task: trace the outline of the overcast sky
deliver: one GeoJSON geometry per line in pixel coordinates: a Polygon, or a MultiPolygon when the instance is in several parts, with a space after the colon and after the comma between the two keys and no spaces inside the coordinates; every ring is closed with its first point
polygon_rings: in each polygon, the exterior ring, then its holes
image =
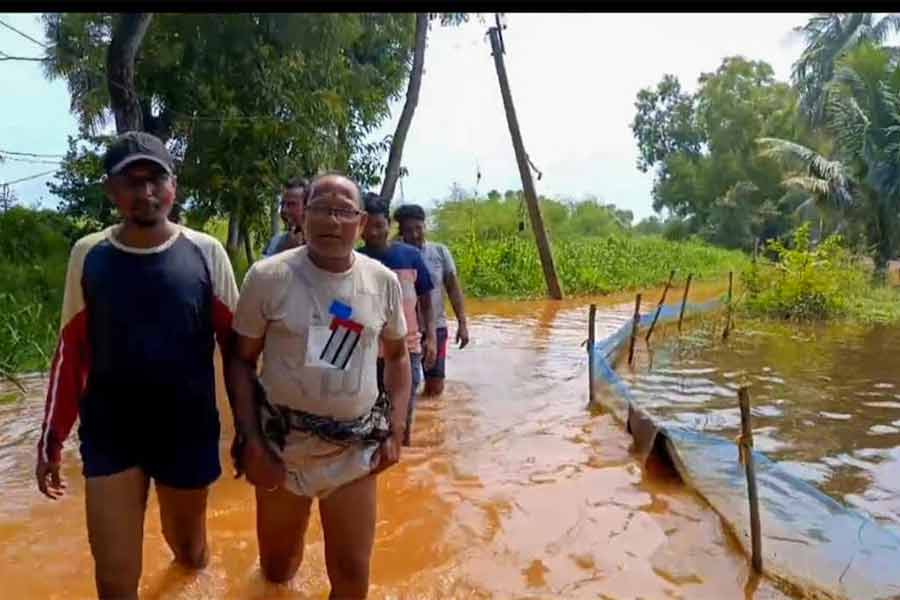
{"type": "MultiPolygon", "coordinates": [[[[650,193],[653,176],[636,170],[636,147],[630,128],[637,90],[657,83],[666,72],[676,75],[688,90],[694,90],[699,74],[715,70],[726,56],[739,55],[771,63],[778,78],[786,80],[803,44],[790,30],[808,20],[806,14],[547,14],[508,14],[505,35],[507,72],[527,152],[544,177],[536,183],[539,194],[578,198],[590,194],[634,212],[638,219],[652,214],[650,193]]],[[[450,29],[435,25],[430,33],[421,96],[402,159],[410,174],[403,181],[403,200],[428,205],[447,196],[454,182],[470,190],[476,187],[476,164],[483,173],[478,192],[521,188],[486,31],[488,25],[473,17],[468,24],[450,29]]],[[[47,82],[38,63],[3,60],[0,64],[0,150],[44,154],[64,154],[67,136],[78,131],[64,81],[47,82]]],[[[55,206],[57,201],[45,188],[50,175],[13,186],[22,203],[55,206]]],[[[16,56],[38,56],[41,47],[0,25],[0,52],[16,56]]],[[[0,165],[0,184],[52,169],[53,165],[8,161],[0,165]]],[[[36,14],[1,14],[0,19],[39,40],[44,36],[36,14]]],[[[401,99],[376,137],[392,133],[403,103],[401,99]]]]}

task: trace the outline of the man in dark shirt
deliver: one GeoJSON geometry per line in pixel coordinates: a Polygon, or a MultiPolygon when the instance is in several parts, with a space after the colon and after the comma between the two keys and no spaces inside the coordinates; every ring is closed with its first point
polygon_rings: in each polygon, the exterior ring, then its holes
{"type": "Polygon", "coordinates": [[[226,357],[231,347],[231,321],[238,293],[230,263],[222,245],[214,238],[168,221],[177,190],[172,158],[160,140],[149,134],[131,131],[114,140],[104,158],[106,195],[117,207],[123,222],[77,241],[69,258],[58,346],[51,367],[45,413],[38,449],[36,476],[39,490],[53,500],[63,495],[64,486],[60,476],[61,448],[77,417],[85,487],[88,537],[95,564],[95,577],[99,598],[136,598],[141,571],[144,516],[150,480],[156,485],[163,534],[179,563],[201,569],[209,560],[206,536],[206,504],[208,487],[221,473],[218,448],[219,422],[215,396],[213,356],[215,339],[226,357]]]}
{"type": "MultiPolygon", "coordinates": [[[[408,329],[407,342],[411,362],[412,384],[404,445],[409,446],[414,413],[417,388],[422,378],[422,365],[428,370],[434,366],[437,345],[434,319],[432,314],[431,293],[434,287],[430,274],[418,249],[403,242],[387,242],[390,227],[389,206],[379,195],[369,192],[364,195],[364,204],[368,219],[362,235],[365,244],[359,251],[379,261],[395,273],[401,284],[403,307],[408,329]],[[417,313],[421,309],[424,323],[428,324],[423,336],[419,330],[417,313]]],[[[383,366],[379,358],[379,389],[383,388],[381,377],[383,366]]]]}

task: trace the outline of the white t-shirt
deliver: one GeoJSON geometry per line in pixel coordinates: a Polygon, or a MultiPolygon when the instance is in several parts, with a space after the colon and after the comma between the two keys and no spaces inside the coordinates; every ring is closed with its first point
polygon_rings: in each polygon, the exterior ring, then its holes
{"type": "Polygon", "coordinates": [[[405,338],[407,328],[402,306],[400,284],[395,274],[377,261],[354,251],[352,268],[342,273],[330,273],[315,266],[308,257],[308,247],[304,246],[283,252],[255,263],[248,272],[243,283],[232,328],[239,334],[253,339],[265,336],[261,381],[271,403],[340,420],[354,419],[369,412],[377,399],[376,363],[380,336],[393,340],[405,338]]]}
{"type": "Polygon", "coordinates": [[[436,328],[447,328],[447,321],[444,298],[445,287],[444,283],[446,277],[456,273],[456,267],[449,249],[443,244],[426,241],[422,250],[423,257],[429,270],[434,287],[432,291],[432,309],[436,328]]]}

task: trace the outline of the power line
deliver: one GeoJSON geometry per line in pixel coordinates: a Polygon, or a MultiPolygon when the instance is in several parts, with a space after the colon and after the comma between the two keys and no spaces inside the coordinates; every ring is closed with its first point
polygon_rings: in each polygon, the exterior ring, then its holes
{"type": "Polygon", "coordinates": [[[23,37],[39,45],[44,48],[47,48],[48,46],[42,42],[21,31],[14,27],[10,25],[1,19],[0,20],[0,25],[1,25],[9,29],[23,37]]]}
{"type": "Polygon", "coordinates": [[[62,162],[58,160],[45,160],[28,158],[24,158],[8,156],[0,156],[0,161],[12,161],[28,163],[33,164],[59,164],[62,162]]]}
{"type": "Polygon", "coordinates": [[[15,180],[10,181],[0,184],[1,185],[11,185],[38,178],[48,175],[56,173],[57,171],[56,169],[40,173],[29,176],[15,180]]]}
{"type": "Polygon", "coordinates": [[[46,154],[23,152],[11,151],[0,149],[0,154],[5,154],[18,156],[22,156],[42,158],[63,158],[66,156],[62,154],[46,154]]]}

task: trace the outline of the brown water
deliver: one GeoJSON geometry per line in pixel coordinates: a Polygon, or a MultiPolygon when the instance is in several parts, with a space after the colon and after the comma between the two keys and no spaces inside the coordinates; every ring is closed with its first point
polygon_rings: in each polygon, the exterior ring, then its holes
{"type": "Polygon", "coordinates": [[[645,347],[636,368],[620,370],[634,387],[636,401],[671,423],[732,438],[739,431],[740,419],[735,390],[744,382],[751,384],[755,447],[780,462],[787,471],[812,483],[832,497],[871,516],[900,534],[900,372],[896,366],[900,350],[900,327],[788,326],[750,322],[738,323],[736,332],[726,344],[705,325],[680,340],[674,336],[654,345],[651,369],[645,347]]]}
{"type": "MultiPolygon", "coordinates": [[[[413,444],[401,463],[379,479],[379,511],[370,598],[393,598],[781,598],[786,597],[766,581],[749,581],[746,560],[705,503],[664,472],[643,472],[629,453],[630,437],[607,416],[591,416],[587,411],[587,364],[584,348],[587,301],[566,303],[470,303],[472,343],[465,351],[450,351],[448,388],[443,399],[420,402],[413,444]]],[[[32,378],[27,400],[0,405],[0,598],[87,598],[93,595],[92,567],[83,517],[83,485],[75,440],[70,440],[64,455],[64,473],[70,486],[66,498],[54,503],[40,497],[31,480],[45,382],[32,378]]],[[[287,588],[263,583],[258,566],[251,487],[226,475],[210,491],[209,522],[212,556],[209,568],[195,576],[173,565],[160,531],[156,504],[152,499],[145,530],[142,598],[324,598],[327,592],[321,530],[317,516],[310,527],[305,563],[287,588]]],[[[601,311],[600,328],[610,330],[628,316],[630,301],[622,297],[605,300],[609,309],[601,311]]],[[[224,463],[231,432],[226,424],[221,447],[224,463]]]]}

